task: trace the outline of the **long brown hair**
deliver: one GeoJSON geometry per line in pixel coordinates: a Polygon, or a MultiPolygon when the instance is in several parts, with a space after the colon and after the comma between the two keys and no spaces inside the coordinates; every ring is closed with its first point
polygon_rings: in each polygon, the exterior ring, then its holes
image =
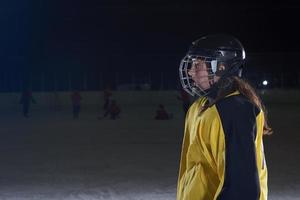
{"type": "Polygon", "coordinates": [[[235,91],[238,91],[247,98],[248,98],[250,102],[257,106],[259,108],[264,112],[265,124],[264,122],[263,133],[265,135],[271,135],[273,132],[271,128],[268,124],[267,115],[267,111],[261,100],[257,94],[255,90],[247,81],[236,76],[232,76],[234,77],[223,78],[219,80],[217,84],[218,90],[217,94],[215,99],[211,101],[207,101],[200,111],[200,113],[202,113],[209,107],[210,107],[223,98],[229,94],[235,91]]]}

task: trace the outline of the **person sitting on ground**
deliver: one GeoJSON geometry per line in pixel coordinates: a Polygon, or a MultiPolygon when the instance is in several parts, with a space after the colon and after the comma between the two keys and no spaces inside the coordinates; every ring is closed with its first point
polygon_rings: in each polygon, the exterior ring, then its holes
{"type": "Polygon", "coordinates": [[[107,111],[104,113],[104,117],[107,117],[105,116],[110,115],[110,119],[114,119],[119,118],[119,115],[121,111],[120,107],[117,105],[116,100],[111,100],[110,106],[109,104],[107,111]]]}
{"type": "Polygon", "coordinates": [[[165,109],[164,105],[160,104],[159,103],[159,108],[157,109],[155,119],[158,120],[167,120],[173,117],[172,116],[172,115],[167,113],[167,111],[165,109]]]}
{"type": "Polygon", "coordinates": [[[103,92],[103,96],[104,100],[103,110],[106,112],[109,108],[109,104],[112,102],[110,102],[111,100],[112,94],[111,90],[109,86],[107,86],[103,92]]]}

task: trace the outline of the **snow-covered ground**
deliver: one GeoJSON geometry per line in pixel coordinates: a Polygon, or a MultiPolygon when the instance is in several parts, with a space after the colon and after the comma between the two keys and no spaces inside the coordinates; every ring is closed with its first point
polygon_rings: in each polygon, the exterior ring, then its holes
{"type": "MultiPolygon", "coordinates": [[[[183,113],[180,106],[176,104],[165,107],[174,114],[174,119],[167,121],[153,121],[156,106],[130,106],[122,108],[123,112],[120,119],[114,121],[106,119],[102,120],[97,120],[97,112],[92,109],[83,110],[78,120],[73,120],[67,108],[60,111],[37,109],[32,112],[30,118],[24,119],[18,110],[10,111],[4,109],[0,114],[0,200],[103,200],[174,200],[175,198],[178,168],[183,130],[183,113]]],[[[268,104],[270,123],[275,132],[273,136],[265,138],[265,147],[267,162],[269,170],[269,200],[295,200],[300,198],[300,104],[268,104]]]]}

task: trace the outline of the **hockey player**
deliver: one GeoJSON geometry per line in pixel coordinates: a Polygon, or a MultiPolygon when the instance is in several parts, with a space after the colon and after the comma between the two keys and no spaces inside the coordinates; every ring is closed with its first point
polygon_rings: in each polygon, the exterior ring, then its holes
{"type": "Polygon", "coordinates": [[[267,168],[264,154],[263,135],[271,134],[272,130],[267,123],[263,105],[252,87],[240,77],[245,60],[245,52],[243,46],[236,38],[226,35],[208,35],[193,42],[186,56],[182,59],[179,70],[182,87],[190,94],[199,96],[198,100],[193,103],[186,116],[177,189],[177,200],[266,200],[268,195],[267,178],[267,168]]]}
{"type": "Polygon", "coordinates": [[[79,116],[79,115],[81,108],[81,102],[82,98],[79,91],[75,90],[71,95],[71,98],[73,110],[73,119],[77,119],[79,116]]]}
{"type": "MultiPolygon", "coordinates": [[[[104,115],[103,119],[104,118],[109,115],[110,115],[110,119],[113,119],[114,120],[120,117],[119,114],[120,116],[121,109],[117,104],[116,100],[111,100],[111,102],[106,111],[104,114],[104,115]]],[[[102,118],[97,118],[100,119],[102,118]]]]}
{"type": "Polygon", "coordinates": [[[103,109],[105,113],[109,108],[111,101],[112,93],[109,86],[107,86],[103,92],[103,96],[104,102],[103,109]]]}
{"type": "Polygon", "coordinates": [[[22,104],[23,110],[23,116],[27,118],[29,117],[29,110],[31,103],[36,103],[35,99],[33,97],[32,93],[30,89],[25,89],[22,93],[20,100],[20,104],[22,104]]]}

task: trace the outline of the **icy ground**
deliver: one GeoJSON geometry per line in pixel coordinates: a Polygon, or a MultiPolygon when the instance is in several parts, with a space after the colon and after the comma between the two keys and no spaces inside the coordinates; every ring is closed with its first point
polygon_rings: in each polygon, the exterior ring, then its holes
{"type": "MultiPolygon", "coordinates": [[[[167,121],[156,121],[152,119],[156,108],[150,107],[138,107],[124,108],[120,119],[114,121],[97,119],[97,113],[92,110],[83,110],[79,120],[73,120],[67,109],[62,111],[34,110],[29,119],[23,118],[19,111],[0,111],[0,200],[112,200],[175,200],[177,176],[183,129],[183,114],[180,107],[166,107],[174,113],[174,119],[167,121]]],[[[295,200],[300,198],[300,106],[275,104],[269,106],[270,122],[275,131],[274,135],[265,139],[265,148],[269,173],[269,200],[295,200]]]]}

